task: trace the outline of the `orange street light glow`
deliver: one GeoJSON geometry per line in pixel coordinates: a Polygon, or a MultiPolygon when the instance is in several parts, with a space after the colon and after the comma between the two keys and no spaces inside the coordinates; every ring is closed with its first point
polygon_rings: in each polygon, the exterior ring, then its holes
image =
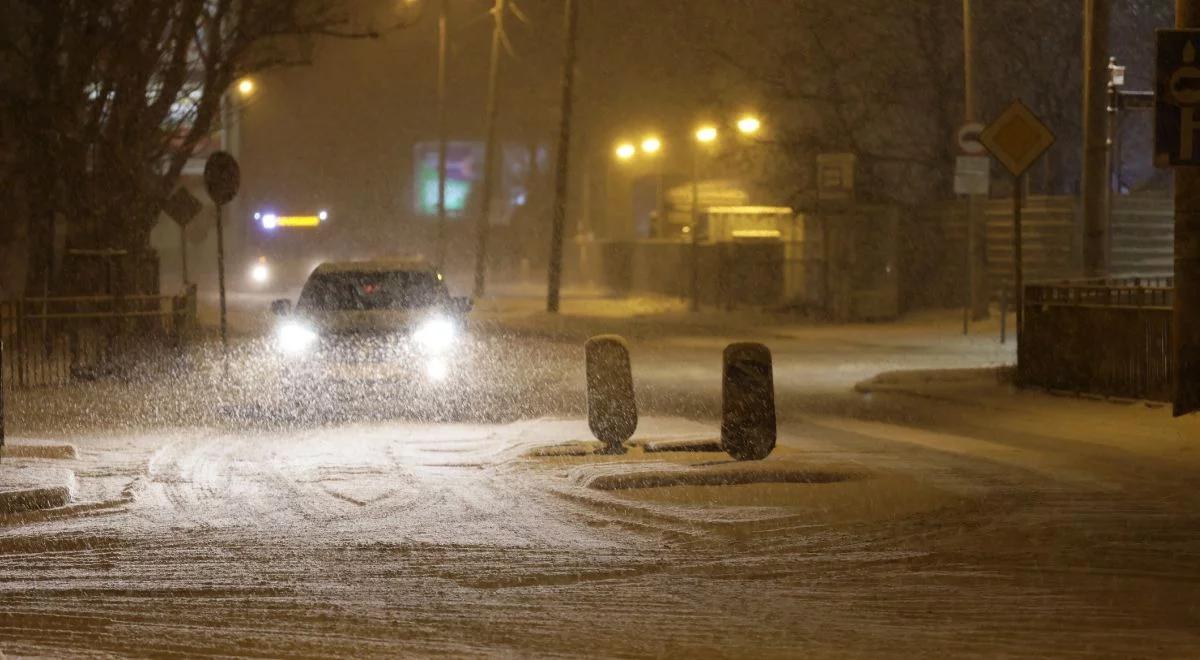
{"type": "Polygon", "coordinates": [[[746,115],[737,120],[737,128],[742,134],[749,135],[756,134],[761,128],[761,121],[756,117],[752,115],[746,115]]]}
{"type": "Polygon", "coordinates": [[[641,146],[642,151],[647,154],[655,154],[660,151],[662,147],[662,143],[660,139],[654,136],[649,136],[642,141],[641,146]]]}
{"type": "Polygon", "coordinates": [[[616,147],[615,152],[617,158],[623,161],[627,161],[633,158],[636,154],[636,147],[630,143],[622,143],[616,147]]]}

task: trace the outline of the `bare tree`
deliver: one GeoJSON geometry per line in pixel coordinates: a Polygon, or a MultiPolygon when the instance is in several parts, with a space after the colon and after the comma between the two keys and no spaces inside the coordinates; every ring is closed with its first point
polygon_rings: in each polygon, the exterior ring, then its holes
{"type": "Polygon", "coordinates": [[[227,90],[240,77],[263,69],[306,63],[311,52],[311,40],[319,36],[368,37],[374,32],[354,25],[348,3],[337,0],[0,0],[5,22],[0,31],[0,124],[5,130],[10,197],[24,212],[29,260],[25,288],[39,292],[50,287],[56,232],[66,232],[72,244],[143,251],[164,198],[176,187],[189,157],[218,127],[227,90]]]}

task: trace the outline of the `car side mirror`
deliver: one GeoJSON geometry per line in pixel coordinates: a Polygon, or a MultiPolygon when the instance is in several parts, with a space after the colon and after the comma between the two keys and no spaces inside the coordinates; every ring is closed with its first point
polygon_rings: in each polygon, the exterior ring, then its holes
{"type": "Polygon", "coordinates": [[[290,299],[279,299],[272,302],[270,307],[271,311],[274,315],[279,317],[288,316],[291,312],[292,307],[290,299]]]}
{"type": "Polygon", "coordinates": [[[452,306],[455,312],[462,315],[465,315],[473,309],[473,299],[469,297],[456,297],[452,299],[452,306]]]}

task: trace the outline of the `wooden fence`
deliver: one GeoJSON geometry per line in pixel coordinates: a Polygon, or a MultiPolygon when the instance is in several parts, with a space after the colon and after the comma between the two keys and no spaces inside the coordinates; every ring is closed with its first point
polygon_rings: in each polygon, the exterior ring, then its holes
{"type": "Polygon", "coordinates": [[[1117,397],[1170,401],[1174,366],[1171,348],[1173,286],[1170,278],[1124,279],[1029,284],[1025,287],[1023,324],[1018,347],[1018,384],[1117,397]]]}
{"type": "Polygon", "coordinates": [[[30,387],[60,385],[76,377],[93,377],[116,371],[165,348],[178,347],[195,319],[195,286],[180,296],[146,295],[27,298],[0,302],[0,339],[5,345],[4,360],[0,367],[0,378],[8,387],[30,387]]]}

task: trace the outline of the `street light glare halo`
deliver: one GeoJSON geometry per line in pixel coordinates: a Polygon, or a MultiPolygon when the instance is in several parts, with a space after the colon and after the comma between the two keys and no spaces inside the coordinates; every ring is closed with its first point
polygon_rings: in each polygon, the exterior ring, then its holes
{"type": "Polygon", "coordinates": [[[243,78],[238,82],[237,87],[238,90],[241,95],[246,96],[252,94],[255,90],[255,84],[253,80],[249,78],[243,78]]]}
{"type": "Polygon", "coordinates": [[[712,143],[718,138],[718,131],[716,127],[711,125],[704,125],[697,129],[695,135],[698,142],[705,143],[712,143]]]}
{"type": "Polygon", "coordinates": [[[626,142],[618,145],[615,149],[615,154],[618,159],[625,161],[629,160],[636,155],[637,148],[631,143],[626,142]]]}
{"type": "Polygon", "coordinates": [[[644,153],[651,154],[655,154],[661,150],[662,146],[661,140],[655,136],[648,136],[641,142],[641,148],[644,153]]]}
{"type": "Polygon", "coordinates": [[[737,122],[737,127],[740,132],[746,135],[752,135],[757,133],[761,128],[761,121],[758,117],[748,114],[742,116],[737,122]]]}

